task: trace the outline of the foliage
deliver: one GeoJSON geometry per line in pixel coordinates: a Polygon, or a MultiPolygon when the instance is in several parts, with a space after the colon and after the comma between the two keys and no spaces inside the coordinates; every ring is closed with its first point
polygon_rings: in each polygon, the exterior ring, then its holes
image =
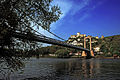
{"type": "Polygon", "coordinates": [[[69,51],[65,49],[60,49],[58,50],[54,53],[58,56],[56,57],[62,58],[66,58],[71,57],[69,55],[69,51]]]}
{"type": "Polygon", "coordinates": [[[64,47],[55,45],[51,45],[53,46],[42,47],[35,50],[31,50],[28,52],[30,56],[35,56],[42,55],[42,56],[50,54],[55,54],[56,51],[63,49],[68,50],[70,52],[74,53],[78,52],[78,50],[64,47]]]}
{"type": "MultiPolygon", "coordinates": [[[[29,49],[31,46],[29,45],[33,45],[30,43],[32,42],[25,39],[17,39],[12,37],[14,37],[13,34],[14,32],[18,32],[23,34],[23,33],[28,35],[29,36],[34,35],[35,31],[34,32],[33,27],[37,27],[37,28],[41,27],[48,30],[50,29],[50,24],[55,21],[58,20],[61,13],[59,8],[57,7],[59,6],[53,6],[50,4],[52,0],[4,0],[0,1],[0,12],[0,41],[1,39],[0,47],[6,47],[11,48],[11,46],[15,48],[19,48],[19,50],[21,45],[22,49],[26,47],[30,46],[29,49]],[[20,47],[17,47],[18,46],[20,47]]],[[[35,43],[34,41],[33,43],[35,43]]]]}
{"type": "Polygon", "coordinates": [[[106,37],[102,40],[101,40],[99,44],[100,44],[101,47],[100,48],[101,52],[104,52],[104,56],[105,55],[113,56],[115,54],[120,55],[120,35],[117,35],[113,36],[106,37]]]}
{"type": "Polygon", "coordinates": [[[18,62],[16,61],[15,60],[16,64],[19,63],[19,56],[17,55],[22,54],[19,52],[23,50],[23,52],[28,54],[29,53],[24,51],[29,51],[31,49],[37,49],[35,48],[39,47],[37,43],[33,41],[28,40],[24,38],[18,38],[14,37],[14,35],[16,32],[22,34],[26,34],[27,36],[25,37],[31,37],[35,35],[36,31],[35,31],[32,29],[38,28],[37,31],[41,26],[43,29],[50,30],[50,24],[58,20],[60,16],[61,13],[59,7],[57,6],[52,6],[51,4],[52,0],[0,0],[0,59],[7,59],[4,61],[8,61],[8,64],[11,63],[11,64],[15,62],[14,61],[13,59],[18,60],[18,62]],[[9,62],[9,61],[13,61],[13,62],[9,62]],[[14,56],[15,58],[12,57],[14,56]]]}

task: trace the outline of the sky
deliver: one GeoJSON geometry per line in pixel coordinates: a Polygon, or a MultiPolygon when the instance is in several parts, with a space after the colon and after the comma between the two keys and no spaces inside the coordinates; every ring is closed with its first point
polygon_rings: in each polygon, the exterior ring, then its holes
{"type": "Polygon", "coordinates": [[[62,13],[63,13],[60,17],[60,19],[56,22],[51,24],[51,31],[61,37],[67,40],[70,36],[71,35],[76,35],[77,32],[81,32],[79,33],[93,36],[99,36],[99,37],[103,35],[105,36],[120,35],[120,0],[53,0],[52,4],[54,5],[58,5],[60,8],[62,13]]]}

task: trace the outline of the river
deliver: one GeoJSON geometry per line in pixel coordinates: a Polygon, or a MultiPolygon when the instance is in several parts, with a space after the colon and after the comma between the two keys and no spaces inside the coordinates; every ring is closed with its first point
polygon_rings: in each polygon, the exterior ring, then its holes
{"type": "MultiPolygon", "coordinates": [[[[31,58],[29,59],[24,61],[25,65],[25,67],[24,68],[9,75],[9,79],[12,80],[120,80],[120,59],[87,59],[71,58],[67,59],[51,58],[41,58],[37,59],[35,58],[31,58]]],[[[2,75],[1,77],[0,79],[2,79],[2,75]]]]}

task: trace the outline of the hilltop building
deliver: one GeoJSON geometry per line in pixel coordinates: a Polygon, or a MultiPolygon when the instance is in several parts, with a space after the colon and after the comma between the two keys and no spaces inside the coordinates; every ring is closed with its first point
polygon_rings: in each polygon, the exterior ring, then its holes
{"type": "MultiPolygon", "coordinates": [[[[84,37],[88,37],[92,37],[92,42],[91,43],[95,45],[98,41],[99,37],[97,35],[96,37],[90,36],[91,35],[86,36],[86,34],[82,34],[79,32],[75,35],[71,35],[67,41],[67,43],[74,45],[83,47],[84,45],[84,37]]],[[[94,46],[93,49],[97,52],[101,51],[100,50],[100,47],[96,46],[98,47],[94,46]]],[[[87,40],[85,41],[89,43],[89,39],[85,39],[87,40]]],[[[100,37],[102,39],[105,37],[103,36],[100,37]]]]}
{"type": "Polygon", "coordinates": [[[99,37],[97,36],[94,38],[99,39],[99,37]]]}
{"type": "MultiPolygon", "coordinates": [[[[99,38],[98,36],[94,37],[89,35],[87,36],[85,35],[87,34],[82,34],[79,32],[75,35],[71,35],[67,41],[67,43],[74,45],[83,47],[84,45],[84,38],[86,37],[91,37],[92,39],[91,44],[92,42],[92,46],[95,52],[100,52],[100,46],[98,45],[99,46],[95,45],[98,44],[98,40],[101,39],[105,38],[104,37],[103,35],[99,38]]],[[[87,43],[88,46],[90,42],[89,43],[89,39],[85,39],[87,43]]]]}
{"type": "Polygon", "coordinates": [[[101,38],[102,39],[105,37],[102,35],[101,38]]]}
{"type": "Polygon", "coordinates": [[[80,32],[79,32],[75,35],[71,35],[67,42],[68,43],[79,46],[83,46],[83,40],[85,36],[86,38],[86,34],[80,34],[80,32]]]}
{"type": "Polygon", "coordinates": [[[100,51],[100,47],[96,47],[94,48],[95,52],[99,52],[100,51]]]}
{"type": "Polygon", "coordinates": [[[86,37],[86,34],[80,34],[80,32],[78,32],[77,35],[77,37],[86,37]]]}
{"type": "Polygon", "coordinates": [[[76,38],[76,35],[71,35],[70,39],[71,38],[76,38]]]}
{"type": "Polygon", "coordinates": [[[78,31],[77,36],[78,37],[81,35],[78,31]]]}
{"type": "Polygon", "coordinates": [[[70,39],[71,38],[75,38],[82,37],[86,37],[86,34],[80,34],[80,32],[78,32],[77,35],[71,35],[70,39]]]}

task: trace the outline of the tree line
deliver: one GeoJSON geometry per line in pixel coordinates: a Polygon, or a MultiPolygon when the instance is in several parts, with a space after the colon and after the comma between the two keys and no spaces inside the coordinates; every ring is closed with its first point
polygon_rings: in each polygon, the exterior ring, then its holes
{"type": "Polygon", "coordinates": [[[38,49],[34,50],[30,50],[29,53],[28,51],[29,57],[34,56],[41,56],[39,55],[43,56],[51,54],[55,54],[59,57],[69,57],[69,54],[70,52],[75,53],[80,51],[78,50],[64,47],[61,46],[53,45],[52,46],[42,47],[38,49]]]}

